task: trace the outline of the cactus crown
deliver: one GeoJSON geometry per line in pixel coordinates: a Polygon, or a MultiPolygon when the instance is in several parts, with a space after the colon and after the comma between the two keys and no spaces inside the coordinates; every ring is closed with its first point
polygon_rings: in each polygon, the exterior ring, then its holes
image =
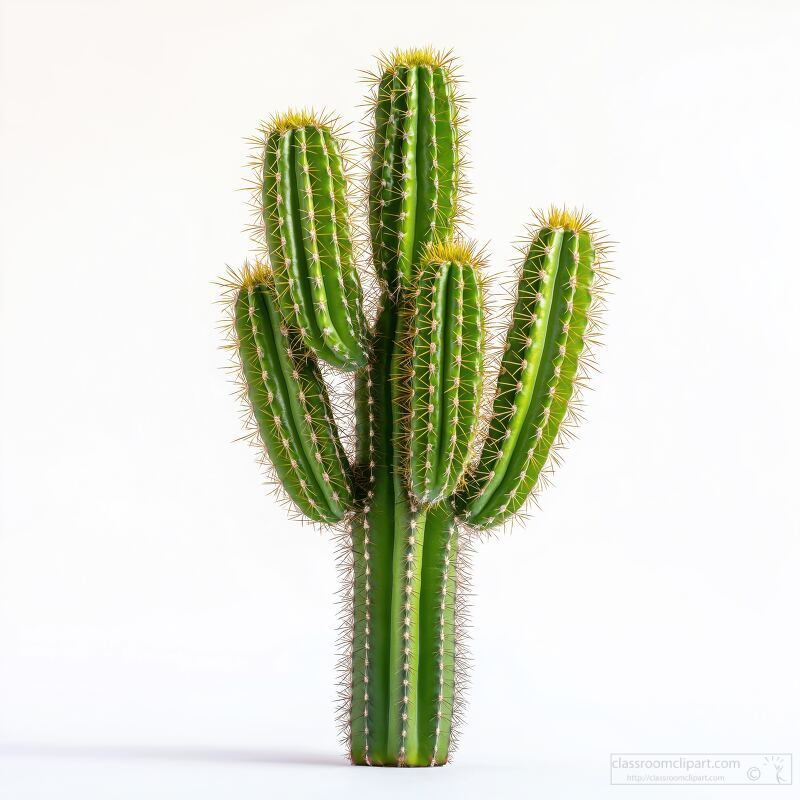
{"type": "Polygon", "coordinates": [[[268,135],[272,133],[282,134],[294,129],[309,127],[320,129],[336,127],[336,117],[331,114],[318,114],[313,109],[303,108],[301,109],[290,109],[284,112],[273,115],[262,127],[263,132],[268,135]]]}
{"type": "Polygon", "coordinates": [[[595,336],[594,319],[604,283],[604,242],[587,213],[553,206],[538,214],[525,239],[513,310],[496,372],[485,375],[486,318],[482,251],[458,237],[463,205],[463,120],[451,53],[429,48],[397,50],[379,59],[372,95],[371,155],[364,181],[365,227],[381,295],[370,324],[361,285],[363,247],[351,223],[351,183],[345,147],[335,117],[301,109],[276,115],[263,125],[257,140],[253,235],[263,252],[229,280],[232,347],[250,429],[293,507],[313,521],[342,531],[345,584],[344,730],[353,763],[424,767],[446,763],[452,753],[463,679],[464,650],[457,632],[464,609],[464,560],[473,532],[490,530],[517,516],[541,483],[575,413],[575,401],[587,375],[587,358],[595,336]],[[354,373],[355,453],[343,448],[326,380],[334,371],[354,373]],[[492,398],[484,388],[497,384],[492,398]]]}
{"type": "Polygon", "coordinates": [[[485,257],[483,250],[479,250],[474,242],[450,239],[452,240],[431,242],[426,248],[421,259],[421,267],[434,263],[442,263],[451,262],[463,265],[470,265],[478,270],[485,266],[485,257]]]}
{"type": "Polygon", "coordinates": [[[234,290],[243,289],[247,290],[262,285],[272,285],[273,280],[272,271],[269,264],[257,260],[252,264],[246,262],[238,273],[234,272],[227,284],[228,288],[234,288],[234,290]]]}
{"type": "Polygon", "coordinates": [[[596,222],[590,214],[582,209],[555,206],[551,205],[546,211],[535,211],[534,214],[538,224],[541,228],[560,229],[571,231],[577,234],[586,233],[594,235],[598,234],[596,222]]]}
{"type": "Polygon", "coordinates": [[[429,46],[419,48],[395,49],[387,56],[379,57],[379,64],[383,70],[390,71],[398,67],[429,67],[433,69],[440,68],[450,69],[454,63],[454,58],[451,51],[440,50],[429,46]]]}

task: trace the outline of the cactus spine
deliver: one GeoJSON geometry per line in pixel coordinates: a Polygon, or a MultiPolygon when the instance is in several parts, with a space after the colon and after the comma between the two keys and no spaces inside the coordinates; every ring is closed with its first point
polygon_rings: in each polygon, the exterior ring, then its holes
{"type": "Polygon", "coordinates": [[[369,238],[381,292],[373,325],[367,325],[355,260],[342,146],[327,121],[302,112],[275,117],[265,130],[259,152],[259,198],[265,265],[248,266],[231,280],[233,348],[252,431],[277,479],[297,508],[315,522],[340,525],[348,540],[347,596],[351,611],[347,647],[345,728],[353,764],[421,767],[446,763],[451,754],[458,701],[460,562],[474,532],[492,528],[519,512],[539,481],[570,417],[582,382],[603,275],[603,245],[587,216],[555,208],[540,217],[526,248],[491,413],[481,418],[484,377],[485,308],[481,255],[457,238],[461,178],[460,111],[449,57],[426,50],[412,50],[382,60],[375,80],[373,141],[367,188],[369,238]],[[316,359],[355,374],[356,441],[352,468],[339,438],[330,401],[316,359]]]}

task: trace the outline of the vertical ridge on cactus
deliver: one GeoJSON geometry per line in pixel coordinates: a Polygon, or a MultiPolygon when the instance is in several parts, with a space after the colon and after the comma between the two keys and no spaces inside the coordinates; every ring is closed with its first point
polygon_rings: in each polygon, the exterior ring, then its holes
{"type": "Polygon", "coordinates": [[[346,540],[347,651],[344,666],[345,730],[351,763],[375,766],[437,766],[451,759],[459,711],[463,648],[458,623],[465,605],[463,559],[478,532],[500,525],[519,513],[542,479],[572,417],[586,369],[604,277],[604,243],[590,218],[581,212],[551,207],[530,233],[519,272],[516,299],[488,418],[482,418],[486,329],[482,255],[457,237],[463,181],[461,113],[450,55],[426,48],[396,52],[380,61],[375,83],[371,151],[365,183],[368,236],[381,292],[374,325],[367,324],[351,225],[343,145],[330,121],[305,110],[272,117],[259,144],[258,236],[267,264],[248,265],[229,280],[232,347],[250,428],[272,467],[273,477],[295,508],[314,523],[337,526],[346,540]],[[355,373],[355,449],[352,467],[340,440],[318,359],[336,370],[355,373]]]}

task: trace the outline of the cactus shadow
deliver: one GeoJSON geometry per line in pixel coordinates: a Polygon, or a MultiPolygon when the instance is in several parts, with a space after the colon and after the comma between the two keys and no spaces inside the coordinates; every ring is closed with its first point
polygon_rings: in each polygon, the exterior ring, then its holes
{"type": "Polygon", "coordinates": [[[255,764],[315,766],[347,766],[347,761],[342,757],[332,753],[294,751],[269,748],[232,748],[172,746],[116,745],[90,744],[78,745],[49,743],[23,744],[0,744],[0,757],[18,757],[115,760],[194,762],[244,764],[255,764]]]}

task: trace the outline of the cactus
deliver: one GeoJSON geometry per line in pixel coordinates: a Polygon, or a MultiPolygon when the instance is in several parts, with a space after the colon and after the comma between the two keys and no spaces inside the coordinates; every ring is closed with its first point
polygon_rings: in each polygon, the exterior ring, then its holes
{"type": "Polygon", "coordinates": [[[499,365],[493,402],[484,387],[487,331],[483,255],[459,238],[463,189],[461,107],[450,57],[427,49],[398,52],[382,60],[374,81],[371,156],[365,181],[368,237],[380,292],[370,326],[364,307],[349,205],[347,153],[330,120],[295,111],[272,119],[258,141],[257,230],[264,250],[256,263],[229,277],[232,347],[253,438],[293,506],[312,521],[333,526],[344,537],[347,616],[344,668],[344,727],[352,764],[421,767],[447,763],[453,751],[463,679],[463,647],[458,631],[464,604],[464,557],[476,536],[517,516],[544,477],[574,415],[596,329],[595,316],[605,282],[605,246],[591,219],[580,212],[550,208],[529,232],[519,268],[516,300],[499,365]],[[351,453],[342,445],[319,359],[335,370],[355,373],[355,445],[351,453]]]}

